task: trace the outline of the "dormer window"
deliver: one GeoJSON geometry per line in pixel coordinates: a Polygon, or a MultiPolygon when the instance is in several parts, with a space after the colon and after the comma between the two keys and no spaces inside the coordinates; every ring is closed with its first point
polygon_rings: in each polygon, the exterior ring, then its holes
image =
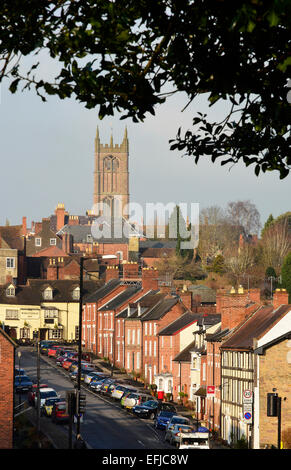
{"type": "Polygon", "coordinates": [[[15,286],[12,284],[11,284],[7,287],[6,292],[6,296],[10,297],[14,297],[15,295],[15,286]]]}
{"type": "Polygon", "coordinates": [[[40,247],[41,247],[41,238],[35,238],[35,246],[40,247]]]}
{"type": "Polygon", "coordinates": [[[50,246],[56,246],[56,238],[50,238],[50,246]]]}
{"type": "Polygon", "coordinates": [[[73,290],[72,295],[73,299],[75,300],[79,300],[80,298],[80,287],[77,287],[73,290]]]}
{"type": "Polygon", "coordinates": [[[46,300],[52,300],[53,298],[53,289],[51,287],[47,287],[43,292],[43,298],[46,300]]]}

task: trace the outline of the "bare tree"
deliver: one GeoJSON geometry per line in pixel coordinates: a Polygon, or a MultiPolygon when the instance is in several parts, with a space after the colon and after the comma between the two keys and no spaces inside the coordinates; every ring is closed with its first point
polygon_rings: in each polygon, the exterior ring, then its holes
{"type": "Polygon", "coordinates": [[[260,217],[259,212],[254,204],[248,200],[243,201],[232,201],[227,204],[226,213],[230,224],[243,227],[246,235],[251,234],[258,234],[261,226],[260,217]]]}
{"type": "Polygon", "coordinates": [[[256,260],[256,252],[254,247],[246,244],[241,249],[233,248],[227,249],[224,254],[224,264],[229,278],[235,286],[241,284],[246,277],[246,275],[250,273],[251,269],[255,266],[256,260]]]}
{"type": "Polygon", "coordinates": [[[224,210],[218,206],[212,206],[202,210],[200,213],[200,225],[199,236],[198,253],[203,265],[204,266],[213,261],[215,257],[223,253],[225,249],[231,247],[233,248],[238,246],[240,232],[239,228],[232,225],[224,210]]]}
{"type": "Polygon", "coordinates": [[[286,218],[280,220],[277,222],[270,225],[264,233],[261,242],[262,256],[262,260],[265,267],[271,266],[275,268],[280,269],[282,265],[284,259],[286,255],[290,252],[291,248],[291,236],[288,225],[288,219],[286,218]]]}
{"type": "Polygon", "coordinates": [[[181,278],[188,279],[200,279],[206,277],[206,275],[197,262],[196,264],[193,260],[189,261],[180,255],[176,254],[168,257],[165,257],[159,261],[155,262],[155,266],[161,276],[168,276],[173,279],[177,279],[181,278]]]}

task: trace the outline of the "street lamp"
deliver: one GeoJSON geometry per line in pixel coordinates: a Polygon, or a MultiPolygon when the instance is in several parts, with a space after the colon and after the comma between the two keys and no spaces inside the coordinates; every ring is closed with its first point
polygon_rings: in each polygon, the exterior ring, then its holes
{"type": "Polygon", "coordinates": [[[77,419],[76,434],[79,435],[80,433],[80,426],[81,418],[79,410],[79,402],[81,387],[81,367],[82,345],[82,328],[83,294],[83,279],[84,265],[84,261],[89,259],[96,262],[97,258],[84,257],[83,255],[80,259],[80,275],[79,284],[80,288],[79,309],[79,326],[78,349],[78,359],[77,382],[77,395],[76,399],[77,419]]]}
{"type": "MultiPolygon", "coordinates": [[[[18,374],[19,372],[18,378],[19,386],[19,390],[20,390],[20,384],[21,380],[20,369],[20,365],[21,351],[18,351],[17,356],[18,354],[18,365],[19,369],[18,374]]],[[[19,392],[19,406],[21,403],[21,395],[20,391],[19,392]]]]}

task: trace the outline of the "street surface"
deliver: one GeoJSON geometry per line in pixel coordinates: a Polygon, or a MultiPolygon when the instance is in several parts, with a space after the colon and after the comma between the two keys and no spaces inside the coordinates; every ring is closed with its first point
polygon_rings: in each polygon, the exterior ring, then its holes
{"type": "MultiPolygon", "coordinates": [[[[89,448],[98,449],[175,449],[164,441],[164,432],[159,430],[155,430],[152,421],[147,419],[143,420],[133,416],[111,400],[95,394],[89,390],[84,385],[83,390],[86,394],[86,411],[83,422],[81,425],[81,433],[89,448]]],[[[65,399],[66,395],[66,391],[72,390],[74,386],[67,373],[60,367],[56,366],[53,360],[41,355],[40,358],[40,383],[44,383],[53,388],[65,399]]],[[[64,445],[63,448],[68,448],[68,426],[63,424],[56,424],[52,423],[50,418],[45,417],[41,417],[41,430],[50,437],[52,441],[63,434],[64,445]]],[[[37,363],[36,352],[29,347],[24,347],[20,349],[22,353],[20,367],[25,369],[27,375],[29,375],[33,382],[37,382],[37,363]]],[[[34,413],[36,417],[36,410],[32,409],[29,413],[34,413]]],[[[22,400],[26,399],[26,395],[22,395],[22,400]]]]}

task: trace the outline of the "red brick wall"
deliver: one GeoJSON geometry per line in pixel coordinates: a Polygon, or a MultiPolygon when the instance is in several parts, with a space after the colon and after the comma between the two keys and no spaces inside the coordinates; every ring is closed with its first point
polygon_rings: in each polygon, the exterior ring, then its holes
{"type": "Polygon", "coordinates": [[[13,446],[13,409],[14,401],[13,397],[14,383],[14,347],[0,332],[0,449],[11,449],[13,446]]]}
{"type": "MultiPolygon", "coordinates": [[[[154,335],[154,323],[157,323],[157,333],[160,331],[179,317],[186,311],[184,306],[179,302],[171,308],[160,320],[153,320],[145,322],[144,321],[143,339],[143,373],[145,376],[145,364],[151,365],[152,369],[152,384],[154,381],[154,371],[155,365],[158,374],[160,360],[159,362],[160,353],[158,349],[158,341],[158,337],[154,335]],[[152,323],[152,335],[149,334],[149,325],[147,328],[147,336],[145,333],[145,323],[152,323]],[[154,341],[157,341],[157,352],[156,357],[154,357],[154,341]],[[152,356],[149,355],[149,341],[153,342],[152,343],[152,356]],[[148,354],[145,356],[145,341],[147,341],[147,346],[148,354]]],[[[147,377],[146,380],[148,379],[150,377],[147,377]]]]}
{"type": "Polygon", "coordinates": [[[220,375],[221,377],[220,370],[221,365],[220,356],[220,343],[216,342],[211,343],[212,342],[207,341],[207,351],[206,386],[215,386],[215,397],[206,397],[206,411],[205,418],[210,428],[218,430],[220,429],[220,405],[221,393],[220,388],[221,382],[220,375]],[[213,406],[214,408],[214,421],[212,417],[213,413],[213,406]]]}

